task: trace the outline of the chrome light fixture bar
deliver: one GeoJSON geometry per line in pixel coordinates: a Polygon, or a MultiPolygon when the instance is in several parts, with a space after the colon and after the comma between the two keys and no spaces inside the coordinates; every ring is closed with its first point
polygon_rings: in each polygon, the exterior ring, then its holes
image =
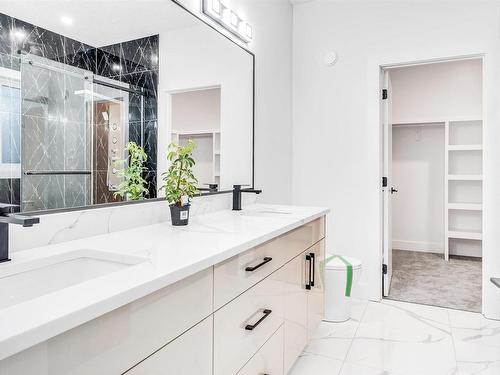
{"type": "Polygon", "coordinates": [[[234,11],[226,6],[223,0],[202,0],[203,13],[223,27],[228,31],[246,43],[252,42],[253,37],[253,29],[251,25],[240,17],[241,16],[234,11]]]}

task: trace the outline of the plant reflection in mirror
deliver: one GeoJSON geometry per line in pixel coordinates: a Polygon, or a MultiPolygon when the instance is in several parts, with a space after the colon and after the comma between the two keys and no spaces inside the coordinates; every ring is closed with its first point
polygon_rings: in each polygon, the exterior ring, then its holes
{"type": "Polygon", "coordinates": [[[147,185],[147,181],[142,176],[143,171],[145,170],[144,165],[148,157],[143,148],[139,146],[134,142],[128,142],[126,146],[129,156],[127,161],[127,159],[116,161],[115,164],[119,170],[116,175],[124,180],[119,184],[118,189],[114,194],[114,198],[119,197],[124,198],[127,200],[142,200],[148,194],[147,185]]]}

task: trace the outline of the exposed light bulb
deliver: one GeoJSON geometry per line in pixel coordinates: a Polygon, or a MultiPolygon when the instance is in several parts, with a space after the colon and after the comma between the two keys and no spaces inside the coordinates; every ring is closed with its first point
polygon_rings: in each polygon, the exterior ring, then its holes
{"type": "Polygon", "coordinates": [[[236,29],[238,29],[239,23],[240,23],[240,19],[238,15],[233,11],[231,11],[230,20],[231,26],[236,29]]]}
{"type": "Polygon", "coordinates": [[[211,10],[216,14],[220,16],[221,15],[221,11],[222,5],[220,1],[221,0],[211,0],[211,10]]]}

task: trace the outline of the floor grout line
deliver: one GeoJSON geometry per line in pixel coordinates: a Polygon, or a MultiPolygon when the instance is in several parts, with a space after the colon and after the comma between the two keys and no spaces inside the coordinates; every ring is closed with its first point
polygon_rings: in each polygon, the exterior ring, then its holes
{"type": "Polygon", "coordinates": [[[455,361],[456,370],[456,374],[460,374],[460,371],[458,366],[457,351],[456,353],[455,339],[453,333],[453,328],[451,323],[451,319],[450,312],[451,311],[447,310],[448,321],[450,329],[450,333],[452,344],[455,361]]]}
{"type": "Polygon", "coordinates": [[[354,340],[355,339],[360,326],[362,323],[367,310],[369,305],[372,301],[368,301],[365,305],[365,306],[362,313],[357,325],[356,329],[354,333],[347,351],[339,371],[338,375],[341,375],[345,364],[351,350],[354,340]]]}

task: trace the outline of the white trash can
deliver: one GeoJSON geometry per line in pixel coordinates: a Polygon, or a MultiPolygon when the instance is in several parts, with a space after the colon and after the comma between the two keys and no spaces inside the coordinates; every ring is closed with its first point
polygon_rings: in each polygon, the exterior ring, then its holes
{"type": "Polygon", "coordinates": [[[360,261],[352,257],[335,255],[327,255],[325,259],[324,275],[325,279],[325,321],[334,322],[342,322],[350,319],[351,299],[352,292],[361,275],[362,265],[360,261]]]}

